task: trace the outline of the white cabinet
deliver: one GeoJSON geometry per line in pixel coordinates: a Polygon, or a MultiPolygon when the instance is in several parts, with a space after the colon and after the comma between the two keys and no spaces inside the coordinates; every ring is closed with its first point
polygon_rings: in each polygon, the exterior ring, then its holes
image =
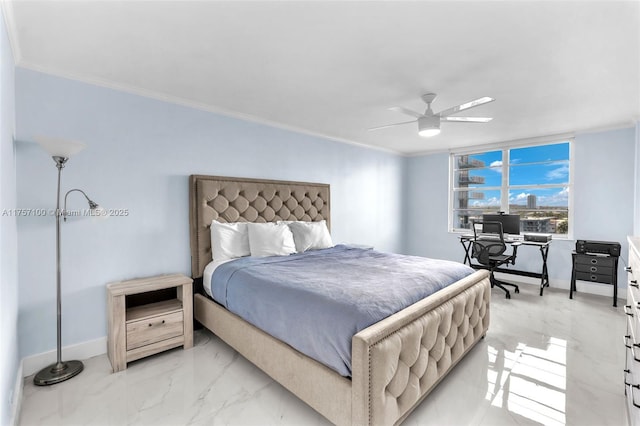
{"type": "Polygon", "coordinates": [[[628,287],[627,296],[627,301],[624,307],[625,313],[627,317],[627,330],[624,339],[626,348],[625,385],[625,391],[627,403],[627,411],[629,424],[633,426],[640,426],[640,289],[639,285],[640,273],[640,237],[628,237],[629,245],[628,287]]]}

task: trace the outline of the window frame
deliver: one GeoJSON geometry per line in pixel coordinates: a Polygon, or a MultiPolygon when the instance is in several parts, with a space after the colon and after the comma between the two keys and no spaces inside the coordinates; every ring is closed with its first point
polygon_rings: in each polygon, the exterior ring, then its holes
{"type": "Polygon", "coordinates": [[[566,234],[551,234],[553,239],[573,240],[574,216],[574,135],[564,137],[544,138],[535,140],[487,145],[470,148],[451,150],[449,156],[448,226],[448,232],[458,234],[470,233],[468,228],[454,228],[454,214],[456,210],[454,205],[456,198],[455,194],[458,190],[455,185],[456,173],[456,157],[462,155],[468,155],[481,154],[496,151],[502,151],[502,173],[501,186],[470,188],[469,193],[476,189],[490,191],[500,191],[500,210],[509,213],[509,192],[521,189],[537,189],[567,187],[569,192],[567,203],[567,209],[568,229],[566,234]],[[509,185],[510,159],[512,149],[525,148],[559,144],[569,143],[569,169],[568,182],[564,184],[543,184],[509,185]]]}

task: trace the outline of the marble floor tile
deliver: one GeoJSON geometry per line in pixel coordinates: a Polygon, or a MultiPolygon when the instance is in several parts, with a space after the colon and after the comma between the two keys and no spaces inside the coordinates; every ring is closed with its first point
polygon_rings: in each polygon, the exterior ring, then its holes
{"type": "MultiPolygon", "coordinates": [[[[626,421],[622,371],[624,367],[624,345],[625,317],[620,302],[618,308],[612,308],[610,298],[581,294],[571,301],[565,291],[547,289],[541,298],[535,286],[522,285],[520,292],[507,301],[500,290],[494,289],[491,310],[491,324],[488,334],[432,392],[404,423],[411,426],[424,425],[624,425],[626,421]]],[[[71,380],[49,387],[35,387],[30,376],[25,381],[20,424],[24,426],[35,425],[327,425],[326,420],[206,330],[195,332],[195,346],[189,350],[176,349],[131,363],[127,370],[112,375],[106,354],[85,361],[85,371],[71,380]]]]}

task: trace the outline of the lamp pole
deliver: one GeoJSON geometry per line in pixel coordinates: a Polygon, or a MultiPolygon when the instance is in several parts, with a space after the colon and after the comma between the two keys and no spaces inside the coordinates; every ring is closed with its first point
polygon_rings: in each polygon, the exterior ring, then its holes
{"type": "Polygon", "coordinates": [[[57,186],[56,223],[56,286],[57,308],[57,362],[39,371],[34,378],[34,384],[40,386],[52,385],[69,379],[77,375],[83,370],[84,366],[82,362],[76,360],[63,362],[61,351],[62,343],[61,328],[62,324],[61,307],[61,261],[60,257],[61,247],[61,219],[65,213],[60,208],[61,173],[69,157],[57,156],[53,156],[58,172],[57,186]]]}

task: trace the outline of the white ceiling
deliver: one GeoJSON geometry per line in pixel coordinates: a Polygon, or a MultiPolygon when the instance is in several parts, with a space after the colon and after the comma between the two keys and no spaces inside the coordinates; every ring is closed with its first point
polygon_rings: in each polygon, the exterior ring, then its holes
{"type": "Polygon", "coordinates": [[[4,2],[17,65],[288,128],[405,153],[413,153],[627,125],[640,118],[640,2],[477,1],[465,2],[335,1],[280,2],[156,1],[16,1],[4,2]],[[412,119],[387,109],[395,105],[424,111],[420,95],[430,90],[439,94],[432,108],[437,111],[483,96],[493,96],[497,101],[460,115],[493,116],[494,120],[487,124],[443,123],[441,135],[427,139],[417,136],[417,125],[408,125],[371,132],[366,128],[412,119]]]}

